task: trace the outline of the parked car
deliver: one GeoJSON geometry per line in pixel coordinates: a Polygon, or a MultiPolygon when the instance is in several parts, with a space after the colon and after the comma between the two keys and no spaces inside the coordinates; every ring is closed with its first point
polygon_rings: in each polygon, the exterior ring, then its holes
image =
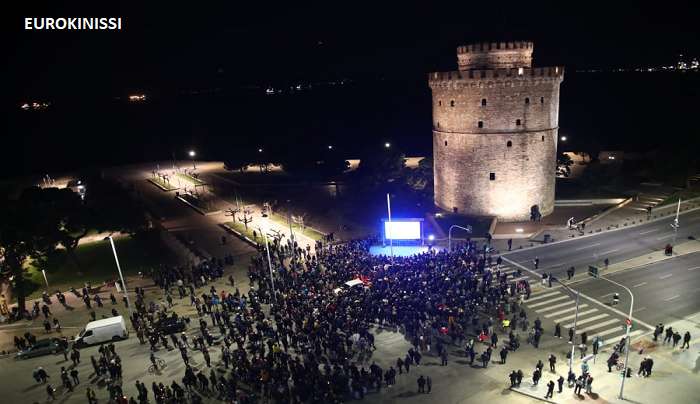
{"type": "Polygon", "coordinates": [[[96,344],[109,341],[115,341],[128,338],[128,332],[123,316],[116,316],[114,317],[106,318],[88,323],[84,329],[77,335],[75,342],[75,347],[82,347],[87,345],[96,344]]]}
{"type": "Polygon", "coordinates": [[[164,334],[171,334],[180,332],[184,331],[187,327],[186,321],[182,318],[178,317],[168,317],[159,321],[155,324],[155,328],[164,334]]]}
{"type": "Polygon", "coordinates": [[[49,338],[40,340],[39,340],[33,345],[17,353],[16,358],[19,359],[26,359],[34,357],[41,356],[49,354],[56,354],[60,352],[63,352],[66,348],[62,343],[60,339],[56,338],[49,338]]]}

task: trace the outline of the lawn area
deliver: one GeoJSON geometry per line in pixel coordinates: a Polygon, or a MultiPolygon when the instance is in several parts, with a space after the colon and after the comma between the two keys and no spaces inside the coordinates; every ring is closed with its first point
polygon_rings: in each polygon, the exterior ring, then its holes
{"type": "MultiPolygon", "coordinates": [[[[304,228],[297,224],[293,223],[292,228],[296,235],[297,232],[312,239],[316,241],[320,240],[326,235],[313,229],[308,227],[304,228]]],[[[273,212],[270,216],[270,219],[280,225],[285,226],[285,229],[289,227],[288,221],[286,217],[280,215],[273,212]]]]}
{"type": "Polygon", "coordinates": [[[147,180],[169,191],[176,190],[179,188],[175,185],[164,181],[160,178],[158,177],[154,177],[156,178],[150,178],[147,180]]]}
{"type": "Polygon", "coordinates": [[[230,222],[223,223],[227,225],[242,234],[246,236],[250,239],[257,242],[263,242],[260,232],[255,228],[250,225],[246,228],[244,224],[238,221],[230,221],[230,222]],[[257,237],[256,239],[253,234],[254,230],[257,237]]]}
{"type": "Polygon", "coordinates": [[[181,179],[181,180],[191,184],[198,185],[204,185],[207,183],[206,182],[199,179],[195,178],[190,175],[182,173],[176,173],[176,176],[181,179]]]}
{"type": "Polygon", "coordinates": [[[700,190],[680,190],[675,192],[668,197],[656,206],[661,206],[671,204],[677,204],[679,197],[680,197],[682,202],[693,198],[700,197],[700,190]]]}
{"type": "MultiPolygon", "coordinates": [[[[94,285],[119,278],[110,243],[100,241],[81,245],[75,250],[79,266],[67,256],[65,250],[58,250],[55,256],[50,259],[46,271],[51,293],[57,290],[66,291],[72,286],[76,288],[82,287],[84,282],[89,282],[94,285]]],[[[115,238],[115,245],[124,276],[135,275],[139,272],[160,264],[173,264],[174,257],[162,242],[157,232],[150,232],[130,237],[115,238]]],[[[41,293],[45,288],[45,283],[41,271],[29,264],[28,271],[33,290],[28,299],[41,297],[41,293]]]]}

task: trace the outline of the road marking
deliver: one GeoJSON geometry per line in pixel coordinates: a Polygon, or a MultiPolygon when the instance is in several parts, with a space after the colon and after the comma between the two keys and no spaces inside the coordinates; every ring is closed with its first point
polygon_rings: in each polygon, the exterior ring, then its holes
{"type": "Polygon", "coordinates": [[[645,308],[647,307],[643,307],[639,308],[633,311],[633,313],[639,312],[647,309],[645,308]]]}
{"type": "Polygon", "coordinates": [[[665,301],[671,301],[681,296],[679,295],[675,295],[669,298],[663,300],[665,301]]]}
{"type": "Polygon", "coordinates": [[[549,297],[560,294],[558,291],[553,291],[555,292],[544,292],[541,294],[534,295],[529,298],[531,299],[527,299],[526,302],[526,303],[534,301],[547,297],[549,297]]]}
{"type": "Polygon", "coordinates": [[[573,301],[568,301],[570,302],[566,302],[554,305],[544,308],[542,308],[535,310],[535,312],[540,313],[563,307],[568,305],[575,304],[575,302],[573,301]]]}
{"type": "Polygon", "coordinates": [[[565,299],[570,299],[570,297],[565,295],[564,295],[557,297],[547,300],[530,305],[531,304],[526,305],[530,308],[533,308],[541,306],[552,303],[552,302],[559,301],[565,299]]]}
{"type": "Polygon", "coordinates": [[[597,336],[601,337],[620,332],[624,332],[624,330],[618,324],[618,326],[602,331],[598,333],[595,333],[595,336],[597,336]]]}
{"type": "Polygon", "coordinates": [[[594,244],[577,248],[574,250],[578,251],[589,248],[597,246],[598,246],[602,243],[596,243],[594,244]]]}
{"type": "Polygon", "coordinates": [[[643,282],[641,283],[640,283],[636,285],[633,286],[633,288],[635,288],[643,286],[647,284],[647,282],[643,282]]]}
{"type": "Polygon", "coordinates": [[[619,322],[619,320],[617,319],[611,319],[600,323],[594,324],[584,328],[580,329],[577,328],[576,333],[580,334],[584,332],[589,332],[602,327],[611,325],[612,324],[619,322]]]}
{"type": "Polygon", "coordinates": [[[611,253],[619,251],[619,249],[616,249],[612,250],[600,253],[599,255],[607,255],[611,253]]]}
{"type": "MultiPolygon", "coordinates": [[[[566,316],[561,318],[553,319],[554,323],[571,320],[575,318],[576,314],[574,312],[574,314],[566,316]]],[[[579,312],[578,316],[580,317],[589,314],[599,311],[596,309],[590,309],[590,310],[579,312]]]]}
{"type": "MultiPolygon", "coordinates": [[[[607,317],[608,317],[608,314],[603,313],[586,319],[581,320],[579,319],[576,324],[577,326],[581,325],[607,317]]],[[[569,328],[573,327],[574,323],[571,323],[564,326],[565,328],[569,328]]]]}
{"type": "Polygon", "coordinates": [[[614,295],[615,293],[616,292],[613,292],[606,294],[600,297],[603,298],[608,297],[614,295]]]}
{"type": "MultiPolygon", "coordinates": [[[[559,311],[544,315],[545,318],[549,318],[561,315],[568,312],[574,311],[576,308],[575,304],[574,306],[559,311]]],[[[586,304],[579,304],[579,310],[589,306],[586,304]]]]}
{"type": "Polygon", "coordinates": [[[664,280],[662,279],[666,279],[674,275],[672,274],[667,274],[662,276],[659,277],[659,279],[664,280]]]}
{"type": "Polygon", "coordinates": [[[673,234],[667,234],[667,235],[660,237],[655,238],[658,240],[662,240],[673,236],[673,234]]]}
{"type": "Polygon", "coordinates": [[[641,232],[638,234],[642,235],[658,231],[659,230],[661,229],[650,229],[652,230],[643,231],[645,232],[641,232]]]}
{"type": "Polygon", "coordinates": [[[694,267],[688,268],[688,271],[692,271],[698,269],[700,269],[700,266],[698,266],[694,267]]]}

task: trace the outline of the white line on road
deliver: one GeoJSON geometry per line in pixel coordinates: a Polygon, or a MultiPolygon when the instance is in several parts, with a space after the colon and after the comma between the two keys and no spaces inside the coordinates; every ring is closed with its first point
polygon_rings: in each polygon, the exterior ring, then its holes
{"type": "Polygon", "coordinates": [[[698,266],[694,267],[688,268],[688,271],[692,271],[698,269],[700,269],[700,266],[698,266]]]}
{"type": "Polygon", "coordinates": [[[650,229],[652,230],[643,231],[645,232],[641,232],[638,234],[642,235],[658,231],[659,230],[661,229],[650,229]]]}
{"type": "Polygon", "coordinates": [[[679,295],[675,295],[669,298],[663,300],[667,301],[671,301],[681,296],[679,295]]]}
{"type": "Polygon", "coordinates": [[[616,292],[613,292],[606,294],[602,296],[601,297],[601,298],[605,298],[613,295],[616,292]]]}
{"type": "Polygon", "coordinates": [[[541,294],[531,296],[526,302],[530,302],[534,301],[547,297],[556,296],[554,295],[559,295],[560,293],[556,291],[552,292],[545,292],[541,294]]]}
{"type": "Polygon", "coordinates": [[[636,285],[633,286],[633,288],[635,288],[643,286],[647,284],[647,282],[643,282],[641,283],[640,283],[636,285]]]}
{"type": "MultiPolygon", "coordinates": [[[[549,318],[554,317],[576,310],[576,306],[575,305],[566,309],[551,313],[544,316],[545,318],[549,318]]],[[[586,304],[579,304],[579,310],[589,306],[586,304]]]]}
{"type": "Polygon", "coordinates": [[[646,308],[646,307],[643,307],[636,309],[632,312],[635,313],[642,311],[647,309],[646,308]]]}
{"type": "Polygon", "coordinates": [[[602,243],[596,243],[594,244],[577,248],[574,250],[578,251],[589,248],[597,246],[598,246],[602,243]]]}
{"type": "Polygon", "coordinates": [[[529,308],[533,308],[538,307],[558,301],[566,299],[572,299],[568,296],[564,295],[557,297],[540,302],[533,304],[526,304],[529,308]]]}
{"type": "Polygon", "coordinates": [[[657,237],[657,240],[662,240],[673,236],[673,234],[668,234],[666,235],[661,237],[657,237]]]}
{"type": "Polygon", "coordinates": [[[665,279],[666,279],[672,276],[674,274],[668,274],[664,275],[660,277],[658,278],[662,280],[665,279]]]}
{"type": "Polygon", "coordinates": [[[599,255],[607,255],[612,253],[615,252],[619,251],[619,249],[614,249],[612,250],[600,253],[599,255]]]}

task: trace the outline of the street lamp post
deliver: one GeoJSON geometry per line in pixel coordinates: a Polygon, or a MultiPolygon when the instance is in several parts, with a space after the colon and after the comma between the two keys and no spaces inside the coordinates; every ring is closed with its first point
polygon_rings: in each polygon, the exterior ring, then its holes
{"type": "Polygon", "coordinates": [[[387,204],[388,214],[389,230],[390,251],[392,263],[393,263],[394,258],[393,243],[393,230],[391,216],[391,212],[390,195],[391,194],[387,193],[387,204]]]}
{"type": "Polygon", "coordinates": [[[190,150],[188,154],[192,158],[193,168],[195,170],[196,170],[196,166],[194,158],[195,158],[196,154],[197,153],[193,150],[190,150]]]}
{"type": "Polygon", "coordinates": [[[270,274],[271,279],[272,297],[272,302],[276,301],[276,295],[274,283],[274,278],[272,265],[267,236],[266,215],[263,215],[263,225],[265,228],[260,230],[262,231],[265,244],[270,274]]]}
{"type": "Polygon", "coordinates": [[[613,284],[626,290],[630,294],[631,299],[628,317],[626,323],[626,331],[625,335],[626,343],[626,350],[625,359],[621,384],[620,389],[619,398],[623,400],[623,393],[625,382],[627,376],[628,362],[630,347],[630,333],[632,325],[632,317],[634,301],[634,297],[630,289],[623,285],[610,279],[601,277],[599,278],[603,279],[613,284]]]}
{"type": "Polygon", "coordinates": [[[467,226],[466,228],[458,225],[451,225],[448,231],[448,251],[452,251],[451,248],[451,238],[452,240],[451,234],[454,227],[455,229],[455,227],[466,231],[471,234],[472,230],[471,226],[467,226]]]}
{"type": "Polygon", "coordinates": [[[111,245],[113,252],[116,264],[124,293],[128,307],[129,313],[130,318],[133,319],[132,310],[132,305],[130,302],[128,293],[119,262],[114,242],[112,236],[109,236],[104,239],[106,240],[108,239],[111,245]]]}
{"type": "Polygon", "coordinates": [[[680,209],[681,199],[679,198],[678,202],[676,215],[674,221],[671,225],[672,228],[673,226],[674,232],[672,246],[675,246],[676,241],[677,237],[677,233],[679,228],[679,213],[680,209]]]}
{"type": "Polygon", "coordinates": [[[46,284],[47,291],[48,293],[49,285],[47,278],[46,273],[44,269],[41,270],[46,284]]]}
{"type": "Polygon", "coordinates": [[[571,342],[571,350],[570,357],[568,362],[569,368],[569,373],[573,372],[572,371],[575,352],[576,330],[577,321],[579,312],[579,291],[575,291],[570,288],[562,282],[557,278],[554,278],[554,280],[564,287],[570,294],[575,294],[576,298],[576,302],[574,320],[572,328],[573,332],[573,338],[571,342]]]}

